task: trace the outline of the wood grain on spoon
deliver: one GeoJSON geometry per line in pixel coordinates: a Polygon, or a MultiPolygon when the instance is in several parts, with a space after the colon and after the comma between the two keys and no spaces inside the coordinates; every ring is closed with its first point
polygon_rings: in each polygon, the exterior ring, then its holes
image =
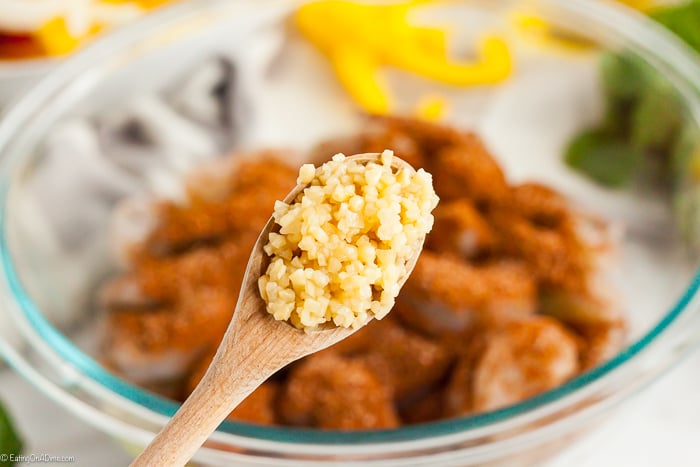
{"type": "MultiPolygon", "coordinates": [[[[134,461],[131,466],[176,466],[185,465],[210,435],[238,404],[273,374],[290,363],[303,357],[326,348],[353,334],[357,329],[325,325],[311,332],[301,331],[285,321],[278,321],[266,311],[266,305],[259,293],[258,280],[265,272],[270,260],[263,249],[268,241],[269,234],[279,228],[272,217],[262,231],[252,251],[243,281],[240,294],[233,317],[210,367],[197,387],[164,428],[134,461]]],[[[404,284],[414,267],[422,249],[422,241],[406,263],[399,281],[400,287],[404,284]]],[[[352,156],[344,160],[365,163],[378,160],[380,155],[372,153],[352,156]]],[[[288,204],[293,202],[308,185],[297,185],[284,200],[288,204]]],[[[391,166],[396,169],[412,168],[409,164],[394,156],[391,166]]]]}

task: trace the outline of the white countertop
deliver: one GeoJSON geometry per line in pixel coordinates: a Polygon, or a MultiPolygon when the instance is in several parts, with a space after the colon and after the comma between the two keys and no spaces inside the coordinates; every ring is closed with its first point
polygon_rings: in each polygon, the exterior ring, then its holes
{"type": "MultiPolygon", "coordinates": [[[[696,352],[655,384],[622,406],[615,415],[596,430],[559,455],[546,467],[668,467],[693,467],[698,465],[698,444],[700,440],[700,353],[696,352]]],[[[75,465],[108,467],[128,465],[130,457],[111,439],[54,404],[16,375],[5,369],[0,372],[0,397],[10,409],[26,443],[26,454],[47,454],[57,456],[75,456],[75,465]]]]}

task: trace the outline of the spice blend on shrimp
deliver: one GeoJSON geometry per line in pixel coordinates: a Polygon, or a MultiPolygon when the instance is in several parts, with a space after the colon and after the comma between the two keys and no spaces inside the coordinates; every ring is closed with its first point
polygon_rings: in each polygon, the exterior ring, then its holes
{"type": "MultiPolygon", "coordinates": [[[[356,154],[395,148],[402,159],[431,173],[441,202],[434,212],[434,225],[415,267],[396,300],[395,308],[383,319],[370,322],[347,339],[276,374],[229,415],[231,419],[259,424],[347,430],[385,429],[472,414],[507,406],[558,386],[614,356],[626,342],[626,320],[622,309],[599,288],[612,258],[605,255],[615,247],[604,223],[572,206],[566,198],[540,183],[510,183],[497,161],[475,134],[421,121],[391,117],[369,118],[363,131],[352,136],[324,142],[305,157],[318,165],[335,153],[356,154]]],[[[186,203],[154,202],[153,226],[142,238],[120,246],[125,269],[103,285],[100,297],[105,333],[101,343],[101,360],[111,369],[134,384],[183,401],[203,376],[230,321],[251,249],[273,211],[273,205],[294,187],[299,167],[290,165],[295,153],[264,150],[247,157],[241,154],[203,167],[188,180],[189,195],[186,203]]]]}

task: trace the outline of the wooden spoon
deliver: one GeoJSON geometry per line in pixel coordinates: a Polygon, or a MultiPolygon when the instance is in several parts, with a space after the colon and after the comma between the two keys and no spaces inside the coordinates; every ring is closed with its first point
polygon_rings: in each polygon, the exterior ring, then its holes
{"type": "MultiPolygon", "coordinates": [[[[353,334],[358,329],[348,329],[330,324],[315,331],[305,332],[294,327],[289,323],[275,320],[266,310],[266,306],[259,293],[258,280],[266,271],[270,261],[263,248],[268,242],[269,233],[279,228],[272,217],[263,229],[254,247],[249,260],[237,304],[232,319],[215,356],[208,370],[196,388],[168,423],[131,465],[155,467],[185,465],[231,411],[270,376],[293,361],[326,348],[353,334]]],[[[412,271],[422,249],[422,241],[410,259],[398,284],[402,286],[412,271]]],[[[369,153],[347,157],[346,161],[370,162],[379,160],[380,154],[369,153]]],[[[289,204],[308,186],[299,184],[289,193],[284,201],[289,204]]],[[[394,156],[392,167],[396,169],[406,168],[414,170],[409,164],[394,156]]]]}

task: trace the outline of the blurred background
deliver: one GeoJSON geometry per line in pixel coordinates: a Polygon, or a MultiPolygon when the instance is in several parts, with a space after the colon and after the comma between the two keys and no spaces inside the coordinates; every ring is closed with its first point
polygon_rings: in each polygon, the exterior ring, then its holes
{"type": "MultiPolygon", "coordinates": [[[[173,407],[100,376],[84,378],[83,354],[108,362],[92,339],[97,328],[85,325],[95,306],[94,280],[108,276],[115,267],[105,256],[114,207],[125,197],[153,197],[180,204],[188,195],[184,174],[233,150],[251,151],[270,146],[306,151],[320,140],[360,129],[365,115],[396,115],[476,130],[515,180],[537,179],[577,198],[580,204],[624,225],[645,248],[625,251],[621,276],[626,313],[631,316],[629,341],[642,347],[669,310],[692,299],[700,208],[696,180],[700,179],[694,109],[685,96],[700,93],[694,67],[700,62],[700,0],[673,1],[633,0],[595,2],[557,11],[556,2],[475,1],[309,2],[317,8],[299,9],[298,2],[266,2],[223,7],[214,1],[122,0],[0,0],[0,120],[0,162],[7,157],[3,182],[18,215],[4,212],[20,279],[43,316],[20,322],[0,307],[0,349],[11,365],[0,365],[0,453],[55,456],[48,465],[126,465],[134,455],[134,438],[103,433],[97,418],[52,392],[64,392],[84,401],[94,380],[163,416],[173,407]],[[61,348],[64,333],[76,347],[56,355],[31,342],[33,335],[61,348]],[[26,376],[61,369],[53,384],[29,383],[9,366],[26,376]],[[624,19],[617,34],[607,21],[590,20],[598,14],[624,19]],[[419,32],[413,29],[414,10],[427,9],[419,32]],[[469,66],[454,65],[451,56],[469,57],[469,66]],[[587,14],[577,26],[576,9],[587,14]],[[215,19],[218,11],[226,11],[226,20],[215,19]],[[432,14],[433,4],[448,5],[432,14]],[[52,328],[44,335],[43,318],[52,328]]],[[[693,466],[700,427],[700,355],[688,351],[698,339],[675,330],[655,352],[649,352],[639,366],[638,384],[618,383],[635,396],[571,443],[541,459],[494,460],[492,465],[602,466],[693,466]]],[[[124,432],[153,429],[154,419],[142,420],[118,403],[99,401],[90,406],[107,415],[120,414],[124,432]]],[[[10,276],[1,307],[20,307],[24,300],[10,276]]],[[[163,395],[148,378],[126,377],[131,383],[163,395]]],[[[681,326],[689,335],[695,322],[687,312],[681,326]]],[[[114,360],[105,371],[125,376],[114,360]]],[[[590,397],[603,401],[612,388],[590,397]]],[[[0,457],[0,466],[14,464],[0,457]]]]}

